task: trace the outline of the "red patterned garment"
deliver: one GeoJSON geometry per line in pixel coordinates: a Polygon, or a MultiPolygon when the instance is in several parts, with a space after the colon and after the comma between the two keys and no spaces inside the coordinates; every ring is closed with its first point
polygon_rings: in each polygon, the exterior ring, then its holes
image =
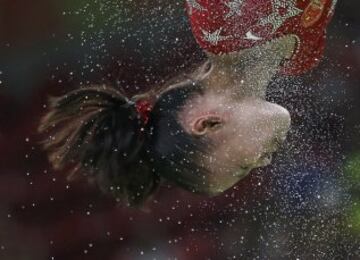
{"type": "Polygon", "coordinates": [[[322,57],[325,45],[326,28],[333,15],[337,0],[187,0],[187,10],[190,20],[195,38],[202,48],[207,51],[216,54],[220,54],[238,51],[256,46],[280,37],[286,35],[296,35],[298,40],[296,49],[291,59],[284,64],[281,70],[282,73],[288,75],[295,75],[303,73],[316,66],[322,57]]]}

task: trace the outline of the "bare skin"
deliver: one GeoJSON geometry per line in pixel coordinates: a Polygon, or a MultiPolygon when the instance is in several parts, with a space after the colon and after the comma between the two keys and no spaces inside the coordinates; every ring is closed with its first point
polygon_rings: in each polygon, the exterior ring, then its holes
{"type": "Polygon", "coordinates": [[[265,97],[266,88],[272,78],[279,70],[281,62],[291,57],[295,49],[297,40],[295,36],[289,35],[278,39],[276,39],[269,43],[249,49],[234,53],[219,55],[208,54],[212,64],[212,70],[207,77],[203,81],[207,88],[216,90],[220,92],[224,90],[231,90],[238,99],[244,96],[257,96],[263,98],[265,97]]]}
{"type": "Polygon", "coordinates": [[[184,108],[179,114],[179,119],[184,129],[190,134],[207,139],[212,145],[208,152],[199,159],[203,166],[208,170],[208,174],[204,176],[201,191],[211,195],[216,195],[230,188],[249,173],[252,169],[265,166],[271,163],[271,156],[285,139],[290,126],[291,119],[288,111],[281,106],[265,101],[266,88],[272,78],[278,71],[283,60],[291,57],[296,45],[296,37],[286,36],[265,45],[237,53],[218,56],[209,55],[212,63],[212,69],[202,81],[206,86],[204,95],[189,100],[184,108]]]}
{"type": "MultiPolygon", "coordinates": [[[[207,66],[202,66],[199,70],[195,72],[192,78],[197,81],[199,81],[208,89],[215,90],[218,94],[230,89],[235,98],[241,98],[244,96],[255,96],[265,98],[266,88],[272,78],[279,70],[281,62],[291,57],[296,47],[297,37],[294,35],[288,35],[256,47],[228,54],[218,55],[207,53],[211,64],[211,70],[206,73],[203,73],[207,66]],[[202,75],[201,79],[197,75],[202,75]]],[[[176,82],[170,86],[164,85],[153,88],[144,94],[139,94],[134,97],[135,100],[139,99],[156,100],[158,96],[172,88],[177,86],[176,82]]]]}
{"type": "Polygon", "coordinates": [[[245,97],[239,101],[233,97],[229,91],[219,94],[210,90],[202,96],[198,96],[188,101],[188,103],[179,114],[179,119],[185,131],[191,134],[208,140],[211,145],[207,152],[199,159],[201,163],[209,172],[203,179],[202,191],[206,190],[206,193],[214,195],[224,191],[232,186],[248,174],[252,169],[268,165],[271,161],[271,156],[278,148],[285,138],[290,125],[290,116],[287,110],[280,106],[266,101],[257,97],[245,97]]]}
{"type": "MultiPolygon", "coordinates": [[[[297,40],[296,36],[288,35],[259,46],[239,52],[221,55],[208,54],[211,64],[211,70],[207,70],[206,66],[200,67],[207,73],[198,73],[202,78],[194,77],[195,81],[200,81],[205,90],[204,94],[188,100],[182,111],[178,113],[179,120],[185,131],[192,135],[201,138],[206,138],[211,147],[199,160],[208,173],[202,177],[203,183],[194,185],[194,191],[215,195],[227,190],[247,175],[252,169],[265,166],[271,163],[272,155],[284,140],[289,129],[291,120],[289,113],[284,107],[265,101],[266,89],[270,81],[279,70],[283,61],[290,58],[295,50],[297,40]]],[[[144,97],[156,100],[156,96],[169,89],[178,87],[177,83],[165,89],[159,88],[148,94],[144,97]]],[[[137,98],[143,98],[140,94],[137,98]]]]}

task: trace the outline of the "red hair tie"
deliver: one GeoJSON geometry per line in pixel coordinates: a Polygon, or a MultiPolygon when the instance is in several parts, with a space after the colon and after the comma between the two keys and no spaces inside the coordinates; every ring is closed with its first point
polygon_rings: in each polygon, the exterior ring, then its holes
{"type": "Polygon", "coordinates": [[[136,100],[135,105],[136,109],[138,114],[140,118],[144,124],[145,125],[148,123],[150,115],[150,113],[153,108],[153,106],[151,102],[147,100],[141,99],[137,101],[136,100]]]}

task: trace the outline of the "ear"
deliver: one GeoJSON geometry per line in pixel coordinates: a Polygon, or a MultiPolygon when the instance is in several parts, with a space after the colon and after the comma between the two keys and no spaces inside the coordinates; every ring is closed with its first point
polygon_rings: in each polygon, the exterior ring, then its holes
{"type": "Polygon", "coordinates": [[[221,116],[209,115],[205,115],[207,116],[202,116],[195,119],[191,124],[191,132],[193,135],[200,136],[213,132],[217,130],[223,126],[223,119],[221,116]]]}

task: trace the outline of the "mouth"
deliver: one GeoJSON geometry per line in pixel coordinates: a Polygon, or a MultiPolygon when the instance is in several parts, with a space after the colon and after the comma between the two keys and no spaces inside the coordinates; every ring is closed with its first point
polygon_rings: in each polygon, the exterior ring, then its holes
{"type": "Polygon", "coordinates": [[[256,162],[255,162],[251,165],[247,167],[242,167],[242,169],[251,171],[249,170],[257,168],[265,167],[271,164],[273,157],[273,152],[268,152],[264,153],[258,158],[256,162]]]}
{"type": "Polygon", "coordinates": [[[267,152],[263,154],[262,154],[254,164],[246,166],[241,166],[239,169],[239,170],[236,175],[238,177],[246,176],[252,169],[264,167],[270,165],[272,161],[272,153],[274,152],[267,152]]]}
{"type": "Polygon", "coordinates": [[[256,167],[256,168],[268,166],[270,164],[271,164],[273,157],[273,153],[274,153],[279,150],[279,149],[282,145],[285,139],[285,137],[281,138],[274,138],[274,139],[271,144],[268,148],[267,151],[262,154],[256,162],[254,167],[256,167]]]}
{"type": "Polygon", "coordinates": [[[259,159],[256,163],[255,166],[256,168],[268,166],[270,163],[271,165],[272,159],[272,153],[270,152],[266,153],[264,153],[259,159]]]}

